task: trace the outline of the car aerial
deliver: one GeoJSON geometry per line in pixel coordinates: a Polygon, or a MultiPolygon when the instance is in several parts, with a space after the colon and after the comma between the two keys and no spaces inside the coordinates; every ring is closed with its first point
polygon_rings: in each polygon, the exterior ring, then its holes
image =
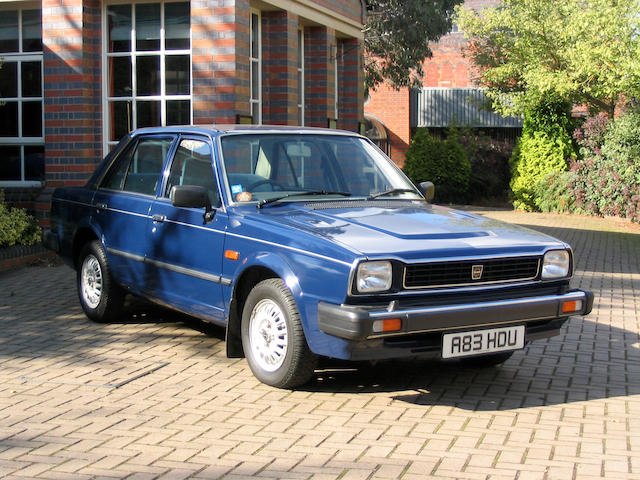
{"type": "Polygon", "coordinates": [[[574,262],[571,246],[547,235],[473,214],[431,204],[434,187],[428,181],[416,187],[371,141],[357,134],[327,129],[233,125],[229,126],[145,128],[130,133],[105,158],[84,186],[57,188],[52,195],[50,229],[43,232],[43,243],[76,269],[79,300],[86,315],[95,322],[117,321],[127,292],[225,327],[227,356],[246,358],[254,375],[265,384],[285,388],[300,386],[311,379],[319,357],[369,361],[405,357],[434,357],[488,366],[500,364],[532,340],[555,336],[569,316],[590,313],[594,299],[590,292],[570,288],[574,262]]]}

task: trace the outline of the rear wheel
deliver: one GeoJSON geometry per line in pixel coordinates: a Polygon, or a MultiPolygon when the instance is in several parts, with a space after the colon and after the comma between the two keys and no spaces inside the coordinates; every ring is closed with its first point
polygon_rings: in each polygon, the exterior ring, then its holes
{"type": "Polygon", "coordinates": [[[298,311],[291,293],[281,279],[268,279],[261,282],[251,290],[245,303],[242,316],[242,339],[244,352],[253,374],[263,383],[280,388],[292,388],[306,383],[312,376],[318,359],[310,350],[306,342],[298,311]]]}
{"type": "Polygon", "coordinates": [[[112,279],[103,247],[99,241],[95,240],[86,244],[80,253],[77,274],[77,286],[80,303],[87,317],[96,322],[108,322],[116,320],[122,311],[124,292],[112,279]]]}

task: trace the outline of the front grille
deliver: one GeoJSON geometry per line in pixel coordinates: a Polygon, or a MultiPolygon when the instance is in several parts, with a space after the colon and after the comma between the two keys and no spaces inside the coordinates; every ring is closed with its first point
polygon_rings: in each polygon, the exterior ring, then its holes
{"type": "Polygon", "coordinates": [[[486,259],[429,263],[407,266],[405,270],[404,287],[408,289],[444,287],[531,280],[537,277],[540,261],[539,257],[519,257],[515,258],[486,259]],[[482,270],[481,275],[476,279],[480,265],[482,270]],[[472,275],[475,269],[476,275],[472,275]]]}

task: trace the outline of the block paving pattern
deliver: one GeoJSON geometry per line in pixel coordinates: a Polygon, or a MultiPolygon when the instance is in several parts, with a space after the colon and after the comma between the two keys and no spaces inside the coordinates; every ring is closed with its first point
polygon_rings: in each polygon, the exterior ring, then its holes
{"type": "Polygon", "coordinates": [[[396,361],[369,366],[326,362],[310,384],[296,391],[272,389],[254,380],[244,360],[225,358],[224,330],[133,300],[125,316],[116,324],[94,324],[83,315],[76,297],[74,271],[63,265],[30,267],[0,275],[0,479],[244,479],[462,479],[640,479],[640,272],[640,228],[618,220],[485,210],[487,216],[520,223],[562,238],[574,246],[577,262],[574,285],[595,291],[597,301],[591,316],[571,318],[560,336],[530,345],[499,368],[482,370],[426,361],[396,361]]]}

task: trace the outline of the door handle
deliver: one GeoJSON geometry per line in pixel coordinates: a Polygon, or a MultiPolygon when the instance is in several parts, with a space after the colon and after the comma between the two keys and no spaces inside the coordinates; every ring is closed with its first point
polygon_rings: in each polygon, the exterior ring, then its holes
{"type": "Polygon", "coordinates": [[[95,206],[97,210],[106,210],[108,207],[106,203],[96,203],[95,206]]]}
{"type": "Polygon", "coordinates": [[[166,220],[166,216],[162,215],[155,214],[152,216],[152,220],[155,222],[163,222],[166,220]]]}

